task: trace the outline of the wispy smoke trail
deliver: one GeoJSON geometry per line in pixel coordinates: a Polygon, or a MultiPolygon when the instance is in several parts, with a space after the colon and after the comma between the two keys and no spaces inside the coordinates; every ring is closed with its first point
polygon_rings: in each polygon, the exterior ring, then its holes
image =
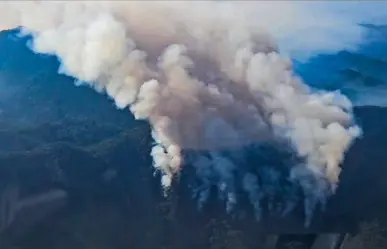
{"type": "MultiPolygon", "coordinates": [[[[315,206],[333,193],[339,177],[340,165],[345,152],[360,131],[352,122],[351,103],[338,92],[313,92],[297,77],[293,75],[291,61],[280,56],[274,38],[267,31],[274,30],[284,30],[285,25],[299,21],[297,8],[290,4],[280,7],[276,4],[245,2],[215,2],[111,1],[107,2],[57,1],[27,1],[23,2],[1,2],[0,25],[4,30],[22,26],[24,32],[34,35],[32,49],[38,53],[57,55],[61,61],[60,72],[74,77],[111,97],[119,108],[129,108],[136,118],[148,120],[152,128],[152,135],[156,143],[151,152],[154,162],[154,167],[162,173],[162,184],[166,189],[171,185],[174,177],[186,165],[184,151],[197,152],[191,161],[203,183],[198,195],[199,202],[205,201],[208,196],[209,187],[215,185],[227,205],[227,211],[237,204],[237,174],[239,167],[238,156],[223,151],[242,150],[255,144],[276,143],[289,145],[302,160],[295,165],[286,165],[290,170],[287,181],[299,184],[306,198],[305,203],[308,224],[315,206]]],[[[256,174],[244,173],[241,185],[256,210],[256,217],[260,216],[260,203],[264,193],[270,196],[278,195],[277,190],[269,188],[281,185],[279,172],[265,165],[257,165],[257,171],[264,180],[258,180],[256,174]]],[[[288,204],[283,210],[284,214],[293,204],[293,196],[284,199],[288,204]]],[[[290,193],[283,185],[283,193],[290,193]]]]}

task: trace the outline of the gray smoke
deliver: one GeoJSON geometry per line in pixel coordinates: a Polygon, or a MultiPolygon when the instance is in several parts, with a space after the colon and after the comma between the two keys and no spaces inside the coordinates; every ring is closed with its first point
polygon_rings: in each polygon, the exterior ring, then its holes
{"type": "MultiPolygon", "coordinates": [[[[205,151],[207,155],[199,154],[191,161],[203,183],[198,195],[199,205],[208,198],[210,186],[216,185],[220,195],[225,201],[227,210],[232,210],[237,201],[235,172],[240,168],[237,162],[219,151],[243,148],[258,143],[287,142],[303,161],[290,168],[289,181],[299,184],[304,192],[307,224],[317,203],[324,203],[327,197],[333,193],[339,179],[340,167],[345,152],[353,141],[360,133],[360,129],[352,123],[351,102],[338,92],[313,92],[292,71],[291,61],[280,55],[274,38],[268,33],[271,29],[283,28],[297,17],[297,11],[290,3],[279,7],[274,4],[247,2],[178,1],[174,2],[160,1],[97,1],[93,2],[73,1],[39,1],[7,2],[0,2],[0,25],[3,30],[22,26],[24,32],[34,37],[32,48],[35,52],[56,55],[61,59],[60,73],[72,76],[114,99],[118,108],[129,109],[136,119],[144,119],[150,123],[155,144],[151,152],[155,169],[161,172],[163,188],[168,189],[185,164],[183,151],[205,151]]],[[[280,184],[274,170],[262,170],[267,179],[261,185],[254,175],[249,173],[243,176],[242,187],[256,210],[256,216],[260,217],[260,202],[264,191],[270,194],[270,187],[280,184]]],[[[294,204],[290,195],[282,212],[288,212],[294,204]]]]}

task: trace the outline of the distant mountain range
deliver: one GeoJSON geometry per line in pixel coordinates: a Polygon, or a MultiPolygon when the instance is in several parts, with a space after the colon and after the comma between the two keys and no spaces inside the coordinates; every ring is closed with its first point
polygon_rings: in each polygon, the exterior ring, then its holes
{"type": "Polygon", "coordinates": [[[323,54],[317,55],[311,58],[306,62],[294,61],[295,68],[296,72],[302,76],[306,83],[318,89],[339,90],[345,94],[353,101],[355,105],[374,105],[387,106],[387,98],[383,97],[387,95],[387,26],[366,25],[362,25],[367,31],[364,39],[364,43],[359,45],[357,51],[347,51],[345,50],[335,54],[323,54]]]}

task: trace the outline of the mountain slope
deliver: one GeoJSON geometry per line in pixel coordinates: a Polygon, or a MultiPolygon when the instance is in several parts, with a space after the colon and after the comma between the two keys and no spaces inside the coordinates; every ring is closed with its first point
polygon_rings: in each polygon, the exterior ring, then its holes
{"type": "MultiPolygon", "coordinates": [[[[91,89],[74,86],[74,79],[55,73],[59,63],[55,58],[35,55],[25,47],[25,40],[15,40],[7,34],[0,33],[0,45],[3,49],[0,53],[1,68],[0,76],[0,176],[2,184],[17,182],[21,187],[23,196],[37,193],[52,187],[61,188],[69,192],[71,201],[65,210],[37,225],[34,230],[12,242],[24,248],[171,248],[255,248],[261,244],[256,234],[260,232],[280,231],[347,231],[355,229],[358,222],[372,217],[386,222],[387,188],[385,179],[387,175],[387,108],[377,107],[355,107],[355,115],[364,130],[364,136],[358,139],[346,155],[338,191],[329,203],[325,214],[317,214],[313,225],[309,230],[302,228],[302,222],[297,215],[280,220],[270,217],[258,224],[250,213],[240,220],[234,220],[224,212],[224,206],[214,198],[201,213],[197,210],[188,185],[183,179],[168,198],[164,198],[157,178],[153,176],[152,162],[149,154],[152,142],[148,125],[144,122],[135,121],[128,111],[116,109],[106,96],[97,94],[91,89]]],[[[332,65],[332,70],[338,69],[337,79],[333,78],[339,82],[343,78],[373,87],[384,84],[384,76],[371,70],[384,71],[386,64],[380,59],[371,59],[360,54],[341,52],[337,63],[329,63],[334,57],[325,57],[316,62],[311,62],[310,67],[319,69],[325,65],[332,65]]],[[[337,86],[333,79],[332,89],[337,86]]]]}

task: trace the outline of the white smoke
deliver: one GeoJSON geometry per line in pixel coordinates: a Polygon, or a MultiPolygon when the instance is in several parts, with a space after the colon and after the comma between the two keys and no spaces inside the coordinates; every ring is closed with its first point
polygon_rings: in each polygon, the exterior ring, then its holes
{"type": "MultiPolygon", "coordinates": [[[[111,97],[119,108],[129,108],[135,118],[148,120],[152,128],[152,134],[156,143],[151,152],[154,162],[154,167],[162,173],[162,184],[167,189],[185,164],[183,152],[187,150],[211,152],[209,156],[198,155],[192,162],[206,186],[200,193],[199,202],[206,200],[213,174],[221,196],[225,198],[228,211],[236,204],[236,194],[234,174],[239,164],[218,152],[269,141],[287,141],[305,162],[291,168],[290,180],[298,183],[302,188],[307,199],[305,203],[309,221],[311,211],[318,202],[324,202],[326,197],[333,193],[339,179],[340,167],[345,152],[355,137],[360,134],[360,129],[352,123],[351,102],[338,92],[313,92],[297,77],[293,74],[290,60],[280,57],[274,37],[267,32],[286,31],[286,27],[300,23],[299,8],[289,3],[268,4],[264,2],[146,1],[97,1],[93,2],[73,1],[0,2],[0,25],[3,30],[21,26],[25,32],[34,36],[32,48],[35,52],[56,55],[62,60],[60,72],[74,77],[111,97]]],[[[243,179],[242,187],[246,192],[256,210],[256,217],[260,216],[261,188],[255,176],[248,173],[243,179]]],[[[269,179],[272,184],[278,184],[274,176],[269,179]]]]}

